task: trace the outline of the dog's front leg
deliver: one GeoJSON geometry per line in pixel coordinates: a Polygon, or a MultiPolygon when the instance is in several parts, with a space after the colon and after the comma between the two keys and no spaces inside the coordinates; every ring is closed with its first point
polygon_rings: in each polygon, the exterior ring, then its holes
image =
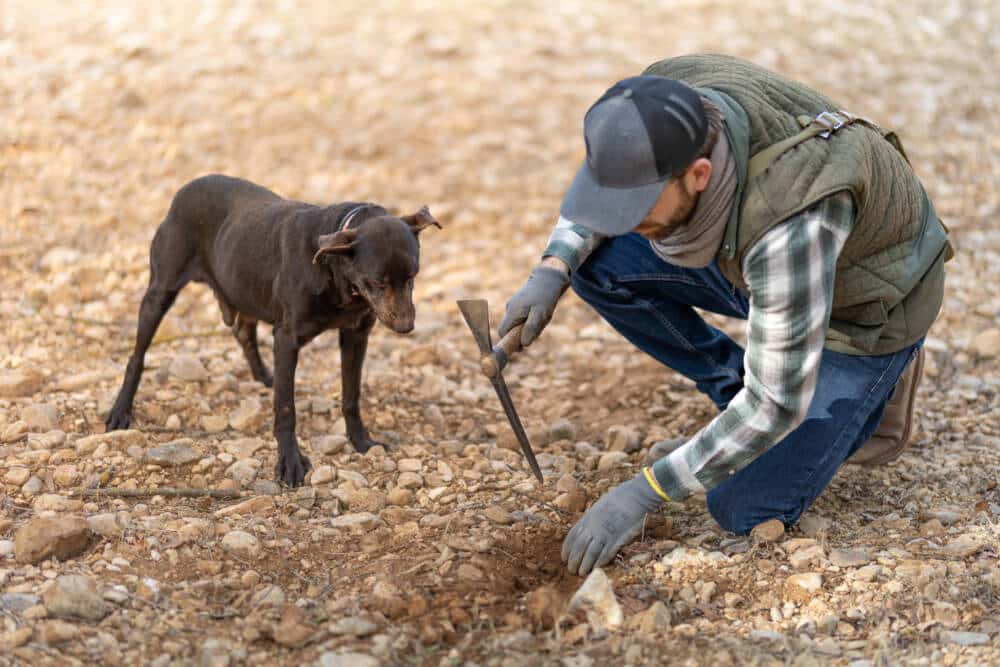
{"type": "Polygon", "coordinates": [[[361,418],[359,401],[363,362],[366,352],[369,334],[374,323],[374,318],[355,329],[340,329],[339,333],[342,373],[342,413],[345,419],[348,437],[357,452],[363,453],[376,444],[389,448],[385,444],[372,440],[361,418]]]}
{"type": "Polygon", "coordinates": [[[310,461],[299,449],[295,434],[296,419],[294,401],[294,379],[299,347],[295,338],[282,328],[276,327],[274,331],[274,432],[278,448],[277,462],[275,471],[276,477],[292,487],[300,486],[311,467],[310,461]]]}

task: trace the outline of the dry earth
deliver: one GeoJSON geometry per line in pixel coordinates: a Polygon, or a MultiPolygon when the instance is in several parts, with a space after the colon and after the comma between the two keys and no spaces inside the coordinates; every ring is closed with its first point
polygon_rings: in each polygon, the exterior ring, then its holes
{"type": "Polygon", "coordinates": [[[988,0],[793,2],[557,2],[89,2],[7,0],[0,10],[0,665],[447,665],[762,664],[943,665],[1000,663],[1000,355],[1000,93],[997,82],[1000,6],[988,0]],[[506,375],[547,474],[544,486],[534,482],[512,444],[500,406],[475,364],[475,347],[453,304],[457,296],[487,296],[497,315],[538,256],[581,152],[582,112],[609,84],[664,56],[704,50],[737,54],[812,83],[855,110],[898,129],[956,243],[944,313],[932,331],[915,446],[895,464],[876,470],[844,469],[791,535],[762,545],[719,532],[699,499],[670,506],[606,572],[626,620],[621,628],[566,612],[565,602],[581,584],[557,560],[560,541],[585,504],[634,471],[652,442],[694,433],[713,413],[688,382],[638,354],[570,295],[544,336],[506,375]],[[308,486],[292,491],[274,485],[269,391],[254,383],[208,289],[194,285],[183,292],[158,334],[136,402],[137,430],[104,437],[102,417],[119,385],[147,277],[148,244],[176,189],[210,171],[245,176],[288,196],[321,203],[368,198],[407,212],[427,202],[446,228],[425,232],[416,331],[404,337],[377,328],[366,365],[362,412],[391,449],[359,456],[343,443],[336,336],[325,334],[301,354],[297,387],[300,438],[316,466],[308,486]],[[185,487],[241,491],[241,499],[78,496],[80,488],[111,489],[185,487]]]}

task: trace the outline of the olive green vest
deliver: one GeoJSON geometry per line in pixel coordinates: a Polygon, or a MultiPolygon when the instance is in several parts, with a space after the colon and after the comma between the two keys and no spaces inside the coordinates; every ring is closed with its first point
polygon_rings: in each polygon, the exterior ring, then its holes
{"type": "Polygon", "coordinates": [[[850,190],[855,208],[856,221],[837,261],[832,309],[825,347],[848,354],[875,355],[897,352],[925,336],[943,301],[944,261],[951,256],[945,230],[905,156],[872,125],[858,123],[842,127],[826,137],[809,138],[782,152],[765,168],[748,179],[749,159],[763,150],[803,130],[799,116],[812,118],[823,112],[842,108],[813,90],[738,58],[716,55],[694,55],[669,59],[652,64],[644,73],[681,80],[694,87],[721,109],[738,169],[737,201],[717,258],[724,275],[742,290],[747,288],[740,268],[747,250],[770,229],[838,191],[850,190]]]}

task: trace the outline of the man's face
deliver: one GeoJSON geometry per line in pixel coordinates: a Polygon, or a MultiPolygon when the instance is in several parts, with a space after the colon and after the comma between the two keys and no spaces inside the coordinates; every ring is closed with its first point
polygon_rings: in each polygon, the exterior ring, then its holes
{"type": "Polygon", "coordinates": [[[674,178],[669,181],[643,220],[634,230],[645,238],[652,240],[663,240],[689,221],[696,205],[700,193],[690,191],[686,186],[683,178],[674,178]]]}

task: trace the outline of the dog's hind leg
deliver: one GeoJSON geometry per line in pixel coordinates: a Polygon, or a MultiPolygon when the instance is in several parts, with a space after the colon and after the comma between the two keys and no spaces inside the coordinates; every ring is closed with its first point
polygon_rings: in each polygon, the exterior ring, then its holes
{"type": "Polygon", "coordinates": [[[269,387],[273,387],[273,376],[262,360],[259,350],[257,338],[257,321],[247,319],[242,313],[236,313],[232,327],[235,336],[242,348],[254,379],[269,387]]]}
{"type": "Polygon", "coordinates": [[[129,428],[133,421],[132,406],[144,367],[144,356],[162,319],[173,303],[178,293],[191,278],[190,260],[194,254],[194,248],[177,225],[172,225],[169,215],[155,235],[151,248],[150,267],[150,283],[140,305],[135,347],[127,365],[121,389],[105,421],[107,431],[129,428]]]}

